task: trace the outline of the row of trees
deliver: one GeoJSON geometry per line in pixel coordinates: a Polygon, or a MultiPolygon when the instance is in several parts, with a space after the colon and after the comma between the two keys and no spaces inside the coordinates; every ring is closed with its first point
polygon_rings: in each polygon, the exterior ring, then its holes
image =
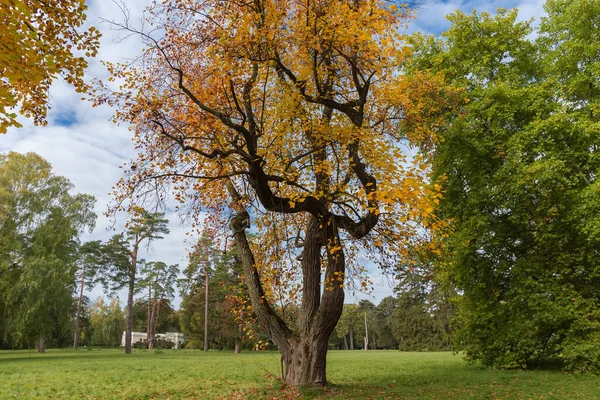
{"type": "Polygon", "coordinates": [[[345,304],[343,312],[334,334],[330,339],[330,346],[338,349],[353,350],[359,348],[364,350],[387,349],[397,349],[403,351],[447,351],[453,349],[453,320],[455,316],[455,307],[446,299],[436,304],[429,296],[421,296],[404,293],[396,297],[385,297],[377,306],[367,300],[363,300],[356,304],[345,304]]]}
{"type": "Polygon", "coordinates": [[[84,289],[100,283],[110,293],[127,287],[128,297],[126,312],[128,339],[127,352],[131,351],[131,332],[133,324],[133,295],[141,291],[147,291],[147,326],[149,347],[151,348],[160,316],[161,308],[168,307],[168,300],[173,298],[178,271],[178,265],[169,266],[162,262],[146,262],[137,258],[141,244],[160,238],[168,232],[167,223],[162,214],[142,212],[131,220],[126,233],[115,235],[105,243],[97,241],[82,243],[80,237],[86,230],[91,231],[95,224],[94,197],[83,194],[71,194],[74,186],[65,178],[54,174],[49,163],[34,153],[22,154],[12,152],[0,155],[0,340],[2,347],[28,347],[34,344],[42,352],[49,340],[53,346],[64,346],[68,335],[74,340],[74,348],[78,346],[81,333],[80,319],[85,308],[84,289]]]}

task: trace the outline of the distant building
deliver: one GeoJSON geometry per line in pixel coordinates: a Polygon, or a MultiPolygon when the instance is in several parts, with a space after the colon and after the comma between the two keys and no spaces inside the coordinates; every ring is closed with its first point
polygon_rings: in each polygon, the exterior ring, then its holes
{"type": "MultiPolygon", "coordinates": [[[[177,332],[168,332],[166,333],[158,333],[155,335],[156,339],[160,338],[175,343],[175,349],[179,349],[186,340],[183,333],[177,332]]],[[[147,339],[147,332],[132,332],[132,344],[142,341],[147,339]]],[[[121,347],[124,347],[125,345],[126,332],[124,330],[122,337],[121,347]]]]}

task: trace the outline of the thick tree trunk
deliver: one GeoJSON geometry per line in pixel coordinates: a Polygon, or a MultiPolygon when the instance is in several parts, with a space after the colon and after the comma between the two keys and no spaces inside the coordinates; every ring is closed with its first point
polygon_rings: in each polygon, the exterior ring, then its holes
{"type": "Polygon", "coordinates": [[[296,340],[294,344],[282,352],[285,367],[284,374],[284,379],[285,383],[292,386],[309,385],[325,386],[327,382],[326,377],[326,357],[327,353],[328,337],[320,336],[309,338],[301,338],[296,340]]]}
{"type": "Polygon", "coordinates": [[[45,339],[43,335],[41,335],[38,340],[36,344],[36,349],[41,353],[45,353],[46,347],[45,339]]]}
{"type": "Polygon", "coordinates": [[[266,331],[281,353],[285,365],[284,382],[292,386],[309,385],[326,385],[326,360],[328,340],[340,317],[343,309],[344,294],[343,285],[345,270],[345,259],[338,231],[329,214],[319,218],[311,217],[305,232],[301,262],[303,274],[303,294],[297,330],[293,332],[270,305],[261,281],[260,275],[255,267],[255,260],[244,230],[249,226],[250,216],[241,206],[241,197],[230,182],[229,188],[237,214],[231,221],[231,228],[244,270],[245,282],[251,302],[259,323],[266,331]],[[326,265],[324,278],[321,269],[324,261],[321,256],[322,247],[325,247],[326,265]]]}
{"type": "Polygon", "coordinates": [[[209,282],[208,261],[205,267],[205,302],[204,325],[204,351],[209,351],[208,330],[208,314],[209,306],[208,302],[209,290],[209,282]]]}
{"type": "Polygon", "coordinates": [[[86,267],[84,258],[82,265],[81,279],[80,290],[77,307],[75,324],[75,328],[73,348],[74,350],[78,349],[79,340],[80,322],[80,318],[82,301],[84,289],[85,281],[85,271],[86,267]]]}
{"type": "Polygon", "coordinates": [[[133,317],[133,306],[134,284],[134,279],[135,278],[131,277],[129,282],[128,291],[127,309],[126,316],[126,326],[125,349],[125,354],[132,354],[132,339],[133,317]]]}
{"type": "Polygon", "coordinates": [[[348,350],[348,345],[347,336],[345,335],[343,336],[344,342],[344,349],[347,350],[348,350]]]}

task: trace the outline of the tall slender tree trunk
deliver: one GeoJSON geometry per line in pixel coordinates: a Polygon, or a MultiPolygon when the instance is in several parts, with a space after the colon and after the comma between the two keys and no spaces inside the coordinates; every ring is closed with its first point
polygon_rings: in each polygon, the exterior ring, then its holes
{"type": "Polygon", "coordinates": [[[364,349],[365,351],[368,350],[369,341],[368,332],[367,313],[368,312],[364,311],[364,325],[365,329],[364,344],[364,349]]]}
{"type": "Polygon", "coordinates": [[[235,354],[239,354],[241,350],[241,343],[243,335],[243,328],[242,324],[239,324],[238,327],[238,336],[236,337],[235,346],[235,354]]]}
{"type": "Polygon", "coordinates": [[[126,323],[125,351],[126,354],[131,354],[132,350],[132,339],[133,317],[133,306],[134,284],[134,277],[132,276],[129,281],[128,292],[126,323]]]}
{"type": "Polygon", "coordinates": [[[151,284],[149,284],[148,289],[148,297],[147,318],[147,340],[149,348],[150,350],[151,330],[151,315],[153,307],[152,294],[151,284]]]}
{"type": "Polygon", "coordinates": [[[354,350],[354,343],[353,330],[351,326],[349,330],[350,344],[350,350],[354,350]]]}
{"type": "MultiPolygon", "coordinates": [[[[154,348],[155,343],[156,341],[157,325],[159,318],[160,312],[160,308],[161,300],[159,299],[155,299],[153,308],[151,326],[152,326],[151,335],[151,342],[150,340],[151,345],[150,349],[154,348]]],[[[155,290],[155,294],[156,296],[156,292],[155,290]]]]}
{"type": "Polygon", "coordinates": [[[155,334],[156,327],[155,323],[156,315],[156,305],[157,301],[158,300],[154,299],[152,301],[150,321],[148,335],[148,349],[150,350],[154,348],[155,334]]]}
{"type": "Polygon", "coordinates": [[[204,325],[204,351],[209,351],[208,332],[208,317],[209,303],[208,305],[209,299],[208,300],[209,292],[209,273],[208,260],[205,266],[205,302],[204,325]]]}
{"type": "Polygon", "coordinates": [[[343,336],[344,342],[344,349],[347,350],[348,350],[348,345],[347,336],[345,335],[343,336]]]}
{"type": "Polygon", "coordinates": [[[81,281],[80,286],[80,290],[77,307],[75,325],[74,342],[73,347],[74,351],[78,349],[80,329],[80,318],[82,301],[84,289],[85,281],[85,272],[86,268],[85,257],[82,263],[81,281]]]}
{"type": "Polygon", "coordinates": [[[127,302],[126,325],[125,350],[126,354],[132,354],[132,340],[133,318],[133,299],[135,283],[135,279],[137,268],[137,253],[138,249],[136,244],[133,250],[130,254],[131,258],[131,269],[129,273],[128,297],[127,302]]]}

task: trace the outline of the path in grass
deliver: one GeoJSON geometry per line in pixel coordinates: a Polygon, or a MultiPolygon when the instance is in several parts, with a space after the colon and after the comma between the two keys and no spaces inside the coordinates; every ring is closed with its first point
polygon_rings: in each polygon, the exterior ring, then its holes
{"type": "Polygon", "coordinates": [[[272,375],[277,375],[278,355],[270,352],[264,353],[249,352],[238,355],[225,352],[177,351],[136,351],[130,356],[122,354],[122,350],[82,350],[76,351],[52,350],[45,354],[26,351],[0,352],[0,399],[149,399],[158,398],[181,399],[282,398],[286,397],[358,399],[600,399],[600,377],[571,375],[553,371],[495,371],[467,365],[460,358],[449,353],[405,353],[394,351],[331,351],[328,358],[328,377],[332,384],[326,391],[311,389],[281,391],[272,375]]]}

